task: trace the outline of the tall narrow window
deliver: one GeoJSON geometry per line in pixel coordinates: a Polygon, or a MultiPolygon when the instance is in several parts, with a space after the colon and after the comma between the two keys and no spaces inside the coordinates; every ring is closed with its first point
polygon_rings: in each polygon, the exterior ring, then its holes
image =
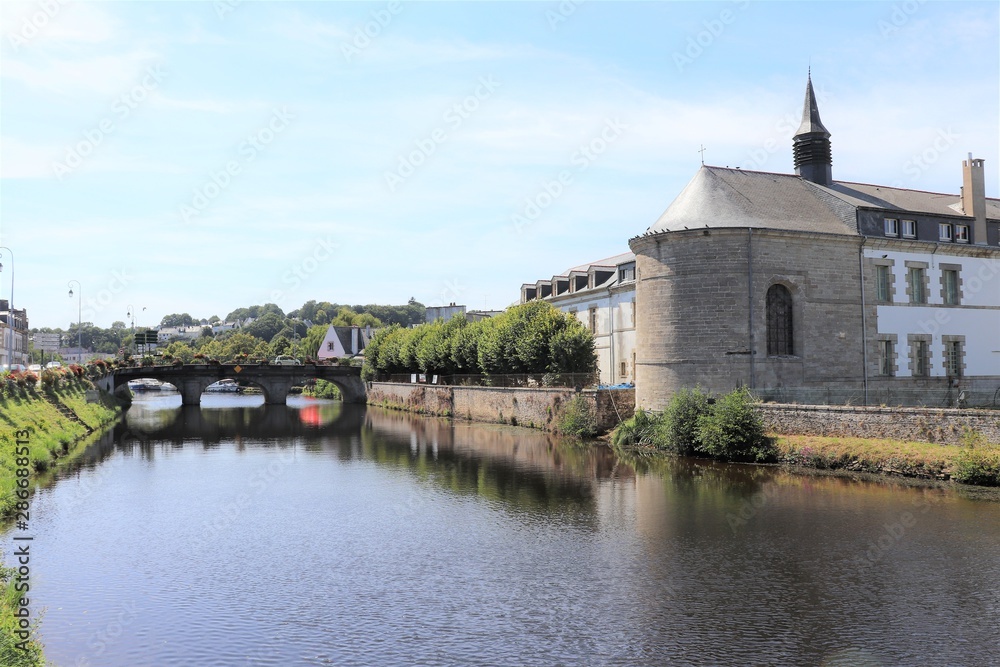
{"type": "Polygon", "coordinates": [[[879,352],[879,374],[883,376],[894,376],[894,356],[893,341],[888,339],[878,340],[879,352]]]}
{"type": "Polygon", "coordinates": [[[943,301],[945,305],[959,305],[958,271],[954,270],[946,269],[942,273],[942,279],[943,301]]]}
{"type": "Polygon", "coordinates": [[[917,234],[916,233],[916,222],[913,220],[902,220],[902,236],[905,238],[915,238],[917,234]]]}
{"type": "Polygon", "coordinates": [[[918,304],[922,304],[926,303],[925,276],[925,270],[920,267],[909,267],[908,274],[910,303],[918,304]]]}
{"type": "Polygon", "coordinates": [[[589,325],[591,333],[596,334],[597,332],[597,308],[592,306],[589,310],[589,325]]]}
{"type": "Polygon", "coordinates": [[[948,223],[939,223],[939,240],[949,242],[953,240],[952,225],[948,223]]]}
{"type": "Polygon", "coordinates": [[[969,243],[969,225],[954,225],[954,238],[955,242],[962,243],[969,243]]]}
{"type": "Polygon", "coordinates": [[[793,314],[791,293],[784,285],[771,285],[766,294],[767,340],[767,355],[772,356],[789,356],[794,354],[793,337],[793,314]]]}
{"type": "Polygon", "coordinates": [[[962,342],[957,340],[949,340],[945,342],[945,352],[946,368],[948,376],[953,377],[961,377],[963,364],[962,355],[962,342]]]}
{"type": "Polygon", "coordinates": [[[886,236],[898,236],[899,232],[899,225],[897,219],[893,219],[886,218],[884,221],[884,232],[886,236]]]}
{"type": "Polygon", "coordinates": [[[913,342],[914,347],[913,351],[914,361],[913,375],[919,377],[926,377],[930,375],[930,367],[929,346],[927,340],[917,340],[913,342]]]}
{"type": "Polygon", "coordinates": [[[877,300],[881,302],[889,302],[891,299],[890,281],[891,277],[891,267],[879,264],[876,268],[876,284],[877,300]]]}

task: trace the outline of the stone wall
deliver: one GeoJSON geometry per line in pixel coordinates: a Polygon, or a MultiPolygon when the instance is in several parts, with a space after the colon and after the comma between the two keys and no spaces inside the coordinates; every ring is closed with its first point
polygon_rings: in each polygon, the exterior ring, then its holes
{"type": "Polygon", "coordinates": [[[989,442],[1000,443],[1000,410],[969,410],[922,408],[897,408],[774,404],[762,404],[761,411],[767,427],[776,433],[871,438],[883,438],[949,444],[962,444],[963,433],[970,429],[982,433],[989,442]]]}
{"type": "MultiPolygon", "coordinates": [[[[436,386],[420,384],[377,382],[370,384],[368,391],[368,404],[440,416],[452,416],[479,422],[512,424],[552,431],[556,430],[563,406],[578,393],[572,388],[502,388],[471,386],[436,386]]],[[[634,389],[619,390],[585,390],[579,393],[595,410],[599,431],[611,430],[622,419],[631,417],[634,407],[634,389]]]]}
{"type": "Polygon", "coordinates": [[[752,242],[747,228],[673,232],[636,238],[630,243],[637,256],[637,405],[660,411],[677,388],[698,386],[721,394],[743,385],[755,388],[792,387],[823,387],[831,383],[860,382],[862,375],[862,318],[857,237],[754,229],[752,242]],[[793,298],[793,356],[767,356],[766,293],[775,283],[787,287],[793,298]]]}

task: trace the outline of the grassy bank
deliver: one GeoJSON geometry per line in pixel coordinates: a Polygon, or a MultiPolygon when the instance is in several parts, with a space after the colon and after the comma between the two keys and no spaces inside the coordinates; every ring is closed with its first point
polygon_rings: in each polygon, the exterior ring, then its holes
{"type": "MultiPolygon", "coordinates": [[[[95,387],[85,376],[70,373],[47,376],[44,388],[36,387],[33,379],[0,378],[0,520],[9,521],[28,505],[24,496],[32,492],[35,476],[50,469],[69,453],[75,444],[90,434],[118,420],[122,413],[122,407],[105,393],[97,403],[87,403],[86,393],[95,387]],[[18,480],[27,478],[26,486],[18,486],[18,480]]],[[[0,566],[0,665],[15,667],[33,667],[45,664],[41,646],[34,635],[37,619],[26,628],[27,619],[18,618],[22,597],[31,600],[30,590],[25,590],[17,570],[0,566]]],[[[30,509],[26,513],[30,523],[30,509]]]]}
{"type": "Polygon", "coordinates": [[[678,391],[661,414],[639,411],[616,429],[611,438],[614,448],[627,453],[699,456],[726,461],[780,463],[826,470],[840,470],[929,479],[950,480],[965,484],[985,486],[1000,486],[1000,445],[988,443],[982,434],[972,431],[965,432],[962,446],[901,441],[883,438],[831,437],[800,435],[778,435],[766,433],[755,402],[749,394],[740,391],[714,398],[696,389],[678,391]]]}

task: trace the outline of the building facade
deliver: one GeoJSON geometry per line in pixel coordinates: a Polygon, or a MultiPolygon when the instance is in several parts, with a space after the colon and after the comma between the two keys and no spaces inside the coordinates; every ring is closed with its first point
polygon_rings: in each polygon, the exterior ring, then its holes
{"type": "Polygon", "coordinates": [[[634,253],[628,252],[602,260],[574,267],[557,276],[522,285],[520,303],[537,299],[547,301],[557,308],[576,317],[593,333],[601,385],[634,384],[636,357],[636,306],[635,273],[636,259],[634,253]]]}
{"type": "Polygon", "coordinates": [[[647,232],[629,241],[636,260],[636,405],[660,410],[678,388],[698,386],[721,393],[743,385],[766,399],[812,403],[922,405],[987,404],[1000,388],[1000,200],[985,197],[984,161],[970,157],[955,172],[960,194],[934,193],[833,180],[829,133],[822,123],[810,80],[807,84],[802,123],[793,141],[795,175],[704,166],[647,232]]]}
{"type": "Polygon", "coordinates": [[[7,299],[1,299],[0,304],[0,364],[4,365],[17,364],[27,365],[29,361],[29,337],[28,320],[25,309],[13,309],[7,299]]]}

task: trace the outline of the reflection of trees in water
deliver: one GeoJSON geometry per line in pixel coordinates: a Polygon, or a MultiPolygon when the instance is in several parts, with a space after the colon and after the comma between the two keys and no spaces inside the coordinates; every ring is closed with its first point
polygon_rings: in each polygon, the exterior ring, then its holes
{"type": "Polygon", "coordinates": [[[520,509],[554,511],[569,515],[582,524],[596,526],[595,481],[614,468],[614,459],[605,448],[573,448],[548,434],[521,429],[454,422],[377,409],[369,409],[361,436],[362,455],[381,464],[410,470],[422,481],[455,493],[472,494],[520,509]]]}

